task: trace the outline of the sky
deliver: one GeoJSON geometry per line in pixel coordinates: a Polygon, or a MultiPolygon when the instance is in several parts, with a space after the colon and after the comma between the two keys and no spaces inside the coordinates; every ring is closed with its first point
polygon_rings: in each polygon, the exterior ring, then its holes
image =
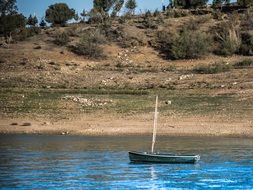
{"type": "MultiPolygon", "coordinates": [[[[18,10],[22,13],[27,17],[31,14],[34,15],[34,14],[40,19],[45,15],[45,11],[48,7],[49,5],[60,2],[68,4],[69,8],[74,8],[78,13],[82,12],[83,9],[88,10],[92,9],[93,4],[93,0],[17,0],[18,10]]],[[[136,10],[138,12],[142,11],[143,12],[146,10],[150,10],[161,9],[162,7],[162,1],[164,1],[164,4],[167,5],[169,4],[169,0],[136,0],[138,6],[136,10]]]]}

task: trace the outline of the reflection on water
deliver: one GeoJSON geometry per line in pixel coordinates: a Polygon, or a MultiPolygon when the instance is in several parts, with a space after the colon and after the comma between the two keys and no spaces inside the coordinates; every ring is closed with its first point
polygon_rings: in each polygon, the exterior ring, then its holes
{"type": "Polygon", "coordinates": [[[223,189],[253,189],[253,139],[221,138],[201,138],[171,137],[158,137],[158,142],[156,146],[157,151],[164,152],[178,152],[186,154],[200,154],[201,158],[200,163],[193,165],[185,164],[133,164],[129,163],[127,150],[149,150],[151,137],[85,137],[73,136],[69,137],[63,136],[35,136],[8,135],[0,137],[0,188],[41,189],[47,188],[54,189],[160,189],[208,189],[212,188],[223,189]]]}

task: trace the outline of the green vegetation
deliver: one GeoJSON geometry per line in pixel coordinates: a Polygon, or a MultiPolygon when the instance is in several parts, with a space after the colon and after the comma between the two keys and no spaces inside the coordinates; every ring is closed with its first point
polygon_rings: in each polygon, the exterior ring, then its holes
{"type": "Polygon", "coordinates": [[[213,63],[215,64],[208,65],[204,65],[198,66],[193,69],[194,72],[200,74],[214,74],[218,73],[225,72],[229,71],[232,67],[230,64],[222,63],[213,63]]]}
{"type": "Polygon", "coordinates": [[[240,34],[238,26],[235,25],[237,24],[233,22],[235,21],[227,21],[229,22],[224,22],[219,25],[216,31],[216,39],[219,43],[219,45],[217,49],[215,51],[217,54],[227,56],[232,55],[237,52],[238,52],[241,45],[241,41],[240,34]]]}
{"type": "Polygon", "coordinates": [[[112,17],[116,17],[117,15],[120,11],[124,4],[124,0],[116,0],[115,5],[113,8],[111,15],[112,17]]]}
{"type": "Polygon", "coordinates": [[[44,27],[48,26],[47,25],[45,21],[44,18],[43,18],[40,23],[40,25],[39,23],[40,27],[44,28],[44,27]]]}
{"type": "Polygon", "coordinates": [[[0,19],[0,34],[4,35],[3,36],[11,38],[12,37],[12,33],[25,27],[26,21],[25,17],[21,14],[14,13],[16,14],[12,14],[1,16],[0,19]]]}
{"type": "Polygon", "coordinates": [[[205,0],[190,0],[192,1],[186,0],[172,0],[171,2],[171,6],[174,7],[182,7],[187,9],[190,8],[195,8],[204,6],[209,1],[205,0]]]}
{"type": "Polygon", "coordinates": [[[45,14],[46,14],[45,18],[47,22],[52,23],[54,25],[59,25],[64,26],[68,20],[75,18],[76,14],[74,9],[70,9],[67,4],[63,3],[57,3],[53,5],[50,5],[48,9],[47,9],[45,14]]]}
{"type": "Polygon", "coordinates": [[[99,11],[100,12],[106,12],[106,13],[111,9],[115,2],[114,0],[94,0],[93,3],[93,8],[99,11]]]}
{"type": "Polygon", "coordinates": [[[159,45],[159,49],[165,56],[165,57],[173,59],[188,59],[201,57],[209,53],[210,47],[210,42],[211,40],[209,35],[205,33],[202,33],[199,31],[190,30],[186,28],[184,28],[178,35],[174,34],[169,31],[165,31],[159,32],[157,37],[157,41],[159,45]]]}
{"type": "Polygon", "coordinates": [[[70,40],[68,34],[65,32],[62,33],[57,35],[56,36],[54,40],[54,42],[57,46],[58,45],[62,46],[67,45],[70,40]]]}
{"type": "Polygon", "coordinates": [[[105,57],[103,50],[100,45],[106,42],[106,40],[104,36],[100,33],[101,32],[97,30],[95,31],[89,31],[84,35],[82,37],[79,42],[79,43],[76,44],[76,46],[71,47],[72,51],[77,54],[86,56],[90,58],[100,58],[105,57]]]}
{"type": "Polygon", "coordinates": [[[0,16],[11,15],[15,14],[17,13],[17,9],[16,0],[0,0],[0,16]]]}
{"type": "Polygon", "coordinates": [[[161,90],[157,91],[153,90],[145,91],[124,90],[96,89],[57,90],[37,89],[5,89],[1,88],[0,93],[0,101],[1,109],[0,114],[23,115],[40,117],[48,117],[58,119],[68,117],[82,113],[96,113],[101,111],[108,113],[124,115],[133,114],[138,114],[152,112],[154,108],[154,98],[157,93],[160,100],[159,109],[162,115],[178,114],[181,116],[187,116],[191,115],[198,116],[207,116],[225,115],[229,114],[230,116],[237,117],[246,117],[250,118],[252,115],[252,98],[245,99],[239,101],[237,97],[232,94],[216,95],[218,96],[209,95],[209,91],[203,91],[201,92],[189,90],[185,91],[176,90],[161,90]],[[88,106],[63,98],[70,95],[84,98],[90,100],[110,100],[113,102],[104,106],[88,106]],[[169,100],[173,103],[168,106],[165,102],[169,100]],[[70,105],[71,109],[66,109],[66,105],[70,105]]]}
{"type": "Polygon", "coordinates": [[[238,0],[238,4],[244,6],[252,6],[253,5],[253,1],[251,0],[238,0]]]}
{"type": "Polygon", "coordinates": [[[253,35],[248,32],[244,32],[242,33],[241,34],[242,41],[239,51],[239,53],[243,55],[247,55],[252,56],[253,54],[253,35]]]}
{"type": "Polygon", "coordinates": [[[172,42],[171,55],[173,59],[188,59],[201,57],[209,52],[210,37],[205,33],[202,33],[198,31],[193,31],[185,29],[175,38],[176,39],[172,42]]]}
{"type": "Polygon", "coordinates": [[[27,24],[34,27],[35,26],[38,24],[38,20],[36,16],[34,16],[30,15],[27,21],[27,24]]]}
{"type": "Polygon", "coordinates": [[[235,64],[234,63],[234,67],[238,69],[243,68],[247,68],[253,66],[253,60],[251,59],[244,59],[246,60],[242,60],[242,61],[235,64]]]}
{"type": "Polygon", "coordinates": [[[125,7],[128,9],[128,13],[130,14],[134,14],[135,10],[137,6],[137,4],[135,0],[127,0],[125,7]]]}

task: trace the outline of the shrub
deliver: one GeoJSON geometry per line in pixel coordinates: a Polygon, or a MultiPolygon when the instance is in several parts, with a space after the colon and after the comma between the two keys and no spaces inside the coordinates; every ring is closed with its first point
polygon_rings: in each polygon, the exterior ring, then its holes
{"type": "Polygon", "coordinates": [[[239,30],[240,29],[233,24],[234,23],[228,22],[222,22],[218,27],[215,38],[216,40],[219,44],[217,50],[215,50],[215,53],[221,55],[227,56],[232,55],[238,51],[241,45],[241,40],[239,30]]]}
{"type": "Polygon", "coordinates": [[[245,30],[253,30],[253,8],[249,8],[245,14],[243,16],[241,23],[242,28],[245,30]]]}
{"type": "Polygon", "coordinates": [[[196,58],[201,57],[209,52],[210,46],[210,36],[204,32],[187,30],[188,29],[184,29],[175,39],[172,43],[171,50],[171,57],[174,59],[185,59],[196,58]]]}
{"type": "Polygon", "coordinates": [[[174,59],[188,59],[201,57],[209,53],[210,49],[211,40],[210,35],[204,32],[191,30],[184,28],[181,32],[173,31],[172,30],[166,31],[167,30],[158,31],[157,36],[156,43],[152,44],[154,48],[158,49],[165,58],[174,59]]]}
{"type": "Polygon", "coordinates": [[[55,40],[54,38],[54,42],[57,46],[58,45],[62,46],[67,45],[70,40],[68,34],[64,32],[63,33],[56,35],[55,40]]]}
{"type": "Polygon", "coordinates": [[[200,25],[200,23],[198,23],[198,21],[191,17],[189,20],[189,21],[186,22],[185,27],[186,28],[189,30],[195,30],[199,29],[200,25]]]}
{"type": "Polygon", "coordinates": [[[234,66],[236,69],[245,68],[253,66],[253,60],[251,59],[247,59],[243,60],[235,64],[234,65],[234,66]]]}
{"type": "Polygon", "coordinates": [[[242,41],[239,51],[240,54],[248,56],[246,55],[248,55],[252,56],[253,54],[253,35],[249,34],[251,33],[245,32],[243,33],[241,33],[241,37],[242,41]]]}
{"type": "Polygon", "coordinates": [[[181,9],[168,9],[166,12],[166,16],[172,18],[176,18],[181,17],[190,16],[191,14],[189,10],[181,9]]]}
{"type": "Polygon", "coordinates": [[[76,44],[76,46],[71,47],[71,50],[75,53],[79,55],[83,55],[88,57],[91,58],[100,58],[105,57],[102,47],[100,45],[104,43],[105,43],[105,38],[97,31],[89,31],[84,35],[82,37],[79,43],[76,44]]]}
{"type": "Polygon", "coordinates": [[[26,40],[27,38],[37,35],[41,33],[41,29],[38,27],[33,27],[31,28],[24,28],[21,30],[20,31],[20,32],[15,35],[14,34],[14,39],[20,41],[26,40]]]}
{"type": "Polygon", "coordinates": [[[218,10],[214,10],[212,14],[213,18],[217,20],[222,20],[223,15],[221,11],[217,9],[218,10]]]}
{"type": "Polygon", "coordinates": [[[208,65],[204,65],[198,66],[193,69],[193,72],[199,74],[214,74],[218,73],[225,72],[229,71],[232,67],[231,65],[224,63],[213,63],[215,64],[208,65]]]}
{"type": "Polygon", "coordinates": [[[158,26],[154,20],[153,21],[152,17],[146,17],[145,19],[144,17],[143,25],[145,28],[156,29],[158,28],[158,26]]]}
{"type": "Polygon", "coordinates": [[[125,16],[120,16],[118,20],[119,24],[125,24],[127,19],[125,16]]]}
{"type": "Polygon", "coordinates": [[[135,27],[118,27],[117,30],[117,41],[121,47],[126,48],[137,46],[141,46],[146,45],[147,42],[142,32],[136,32],[136,31],[135,27]]]}
{"type": "Polygon", "coordinates": [[[154,17],[156,17],[160,15],[160,13],[158,9],[156,9],[153,14],[154,17]]]}
{"type": "Polygon", "coordinates": [[[147,10],[144,15],[144,18],[151,17],[152,17],[152,14],[150,10],[147,10]]]}

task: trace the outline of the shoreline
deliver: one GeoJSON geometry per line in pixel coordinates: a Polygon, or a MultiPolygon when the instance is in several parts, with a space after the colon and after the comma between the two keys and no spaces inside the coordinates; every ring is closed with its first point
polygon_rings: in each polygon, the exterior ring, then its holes
{"type": "MultiPolygon", "coordinates": [[[[59,132],[33,132],[29,133],[21,132],[2,132],[1,130],[0,135],[24,135],[47,136],[68,136],[72,137],[76,136],[83,137],[95,137],[93,138],[99,137],[103,138],[116,137],[145,137],[150,136],[151,138],[151,134],[144,134],[146,133],[138,134],[93,134],[73,133],[65,134],[61,134],[59,130],[59,132]]],[[[229,134],[225,135],[223,134],[219,135],[205,134],[180,134],[182,135],[169,133],[167,134],[159,134],[156,136],[161,137],[171,137],[194,138],[205,138],[203,137],[210,138],[253,138],[253,135],[251,134],[247,135],[243,134],[229,134]]]]}
{"type": "MultiPolygon", "coordinates": [[[[0,119],[0,134],[12,134],[57,135],[84,136],[96,137],[125,136],[152,136],[152,119],[145,115],[136,116],[113,119],[113,116],[103,116],[98,118],[93,115],[85,115],[85,116],[69,119],[68,120],[52,121],[41,119],[32,120],[27,118],[17,118],[12,119],[8,118],[0,119]]],[[[157,136],[194,137],[225,137],[248,138],[253,137],[253,125],[252,121],[244,121],[210,120],[206,118],[190,118],[178,119],[166,118],[162,117],[159,121],[157,136]]]]}

